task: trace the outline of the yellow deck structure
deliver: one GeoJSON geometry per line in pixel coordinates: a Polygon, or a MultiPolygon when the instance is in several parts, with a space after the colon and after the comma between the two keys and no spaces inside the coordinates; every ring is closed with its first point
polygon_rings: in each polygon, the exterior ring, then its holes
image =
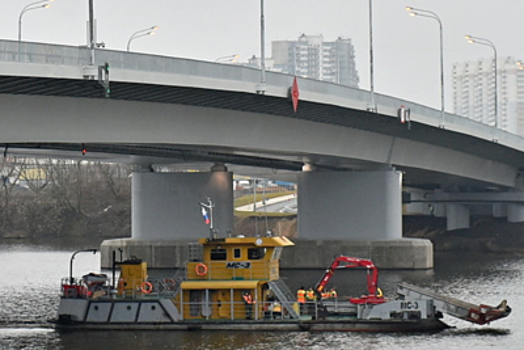
{"type": "Polygon", "coordinates": [[[191,261],[186,264],[187,280],[181,283],[181,289],[175,300],[175,304],[181,312],[184,320],[215,319],[244,319],[248,318],[261,319],[271,302],[272,292],[267,283],[279,280],[279,261],[284,247],[295,245],[285,237],[229,237],[227,238],[208,238],[198,240],[203,249],[201,261],[191,261]],[[247,306],[242,297],[245,292],[249,293],[255,301],[253,305],[247,306]]]}

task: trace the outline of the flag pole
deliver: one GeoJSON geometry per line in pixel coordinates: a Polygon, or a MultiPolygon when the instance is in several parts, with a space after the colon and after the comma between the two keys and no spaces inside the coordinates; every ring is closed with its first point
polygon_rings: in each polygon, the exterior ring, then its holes
{"type": "Polygon", "coordinates": [[[214,229],[213,209],[215,205],[214,204],[208,196],[207,201],[209,202],[205,203],[201,202],[199,204],[202,208],[206,208],[209,210],[210,214],[210,238],[212,239],[216,238],[216,233],[214,229]]]}

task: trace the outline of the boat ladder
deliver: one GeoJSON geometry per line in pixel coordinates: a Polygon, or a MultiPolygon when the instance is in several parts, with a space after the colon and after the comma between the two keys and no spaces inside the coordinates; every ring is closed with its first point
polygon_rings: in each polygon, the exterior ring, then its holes
{"type": "Polygon", "coordinates": [[[292,319],[297,319],[300,317],[293,307],[293,305],[296,302],[294,296],[285,282],[281,279],[274,281],[267,282],[270,288],[281,303],[285,310],[287,310],[292,319]]]}

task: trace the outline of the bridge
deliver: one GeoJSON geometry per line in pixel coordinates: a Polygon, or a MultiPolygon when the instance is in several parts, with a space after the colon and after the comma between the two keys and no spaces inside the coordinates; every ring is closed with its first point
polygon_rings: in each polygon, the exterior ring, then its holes
{"type": "MultiPolygon", "coordinates": [[[[446,215],[449,229],[468,227],[470,213],[481,211],[508,218],[511,222],[524,221],[521,170],[523,166],[524,139],[491,127],[407,101],[375,93],[377,113],[368,111],[370,92],[298,77],[299,99],[297,112],[293,110],[289,92],[294,77],[267,71],[265,94],[256,93],[261,71],[252,68],[176,58],[88,48],[9,41],[3,40],[0,44],[0,89],[1,115],[0,142],[6,154],[76,158],[143,164],[144,170],[133,175],[132,241],[111,242],[134,252],[136,241],[147,242],[149,259],[155,265],[176,263],[161,253],[166,239],[186,240],[194,238],[194,232],[205,232],[197,203],[209,196],[216,200],[215,223],[223,234],[233,226],[231,169],[264,169],[266,177],[299,182],[299,233],[303,241],[301,252],[344,249],[345,253],[374,258],[380,266],[425,268],[433,266],[431,244],[422,240],[403,239],[401,231],[401,193],[403,189],[412,197],[408,209],[427,213],[428,204],[432,204],[435,215],[446,215]],[[208,164],[209,173],[150,173],[151,164],[173,164],[192,167],[196,163],[208,164]],[[397,116],[400,106],[410,110],[410,120],[401,124],[397,116]],[[405,249],[415,251],[403,261],[399,257],[405,249]],[[103,85],[107,69],[109,86],[103,85]]],[[[294,264],[326,266],[320,256],[316,262],[306,253],[302,264],[298,253],[294,264]]],[[[180,248],[176,256],[184,257],[180,248]]]]}

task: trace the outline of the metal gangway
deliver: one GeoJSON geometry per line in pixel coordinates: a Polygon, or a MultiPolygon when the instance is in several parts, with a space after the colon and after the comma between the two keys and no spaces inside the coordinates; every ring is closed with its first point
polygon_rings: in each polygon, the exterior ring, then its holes
{"type": "Polygon", "coordinates": [[[293,306],[296,302],[295,298],[287,285],[283,280],[279,279],[279,280],[267,282],[271,290],[279,300],[282,305],[288,312],[292,319],[297,319],[300,317],[296,310],[295,310],[293,306]]]}
{"type": "Polygon", "coordinates": [[[495,307],[484,304],[478,305],[460,300],[452,297],[441,295],[430,290],[422,288],[406,283],[399,283],[397,286],[397,293],[401,299],[408,300],[432,300],[436,310],[454,317],[481,325],[487,324],[498,319],[506,317],[511,313],[511,308],[507,305],[507,301],[503,300],[499,305],[495,307]]]}

